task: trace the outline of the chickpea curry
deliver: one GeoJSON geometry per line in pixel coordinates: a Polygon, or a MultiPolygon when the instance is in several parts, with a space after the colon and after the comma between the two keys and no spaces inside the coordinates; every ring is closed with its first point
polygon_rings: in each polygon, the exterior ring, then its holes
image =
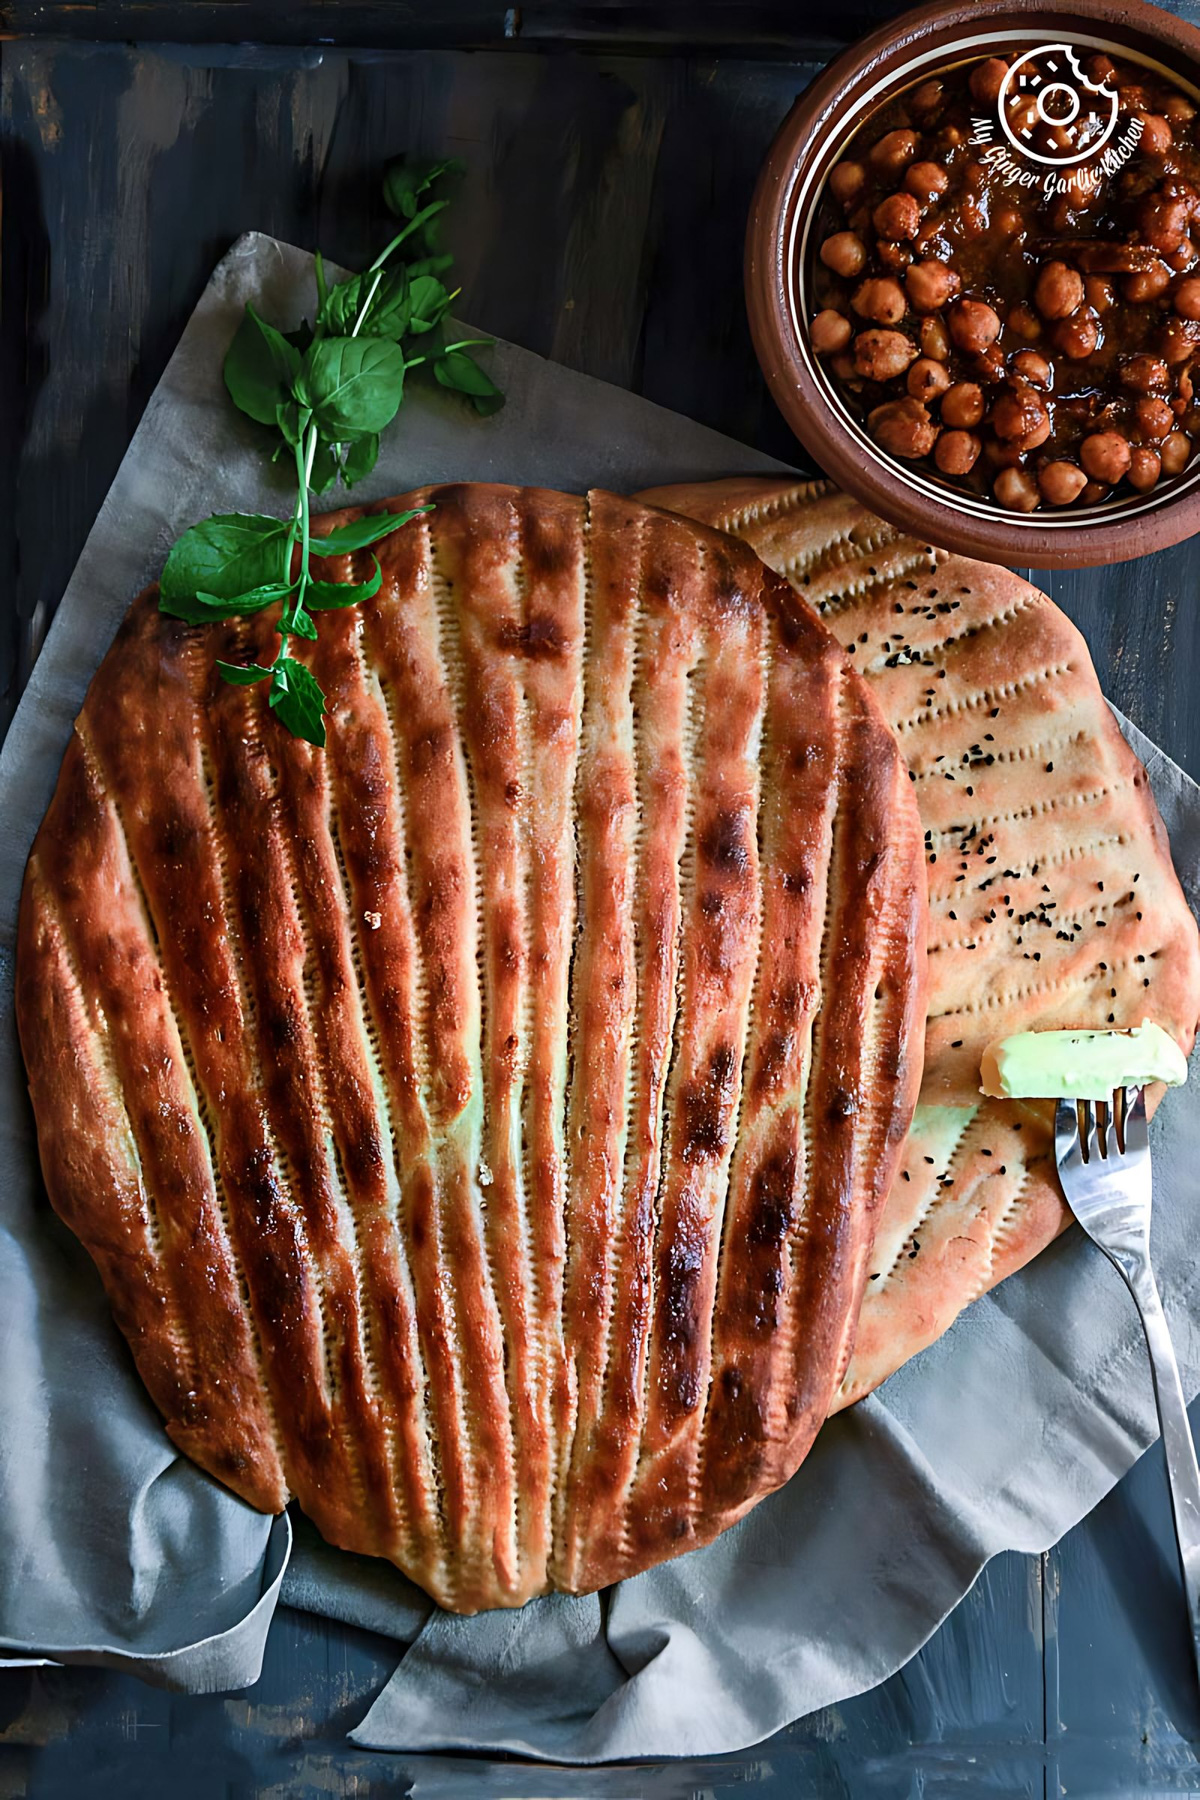
{"type": "MultiPolygon", "coordinates": [[[[1032,160],[1022,181],[1019,156],[981,140],[979,118],[1013,102],[1010,63],[1036,92],[1041,51],[960,64],[907,90],[871,116],[829,174],[815,225],[810,340],[852,411],[883,451],[1015,512],[1089,504],[1149,490],[1187,468],[1200,430],[1200,396],[1193,392],[1200,352],[1200,131],[1193,102],[1150,69],[1082,53],[1079,66],[1115,115],[1114,152],[1061,166],[1032,160]]],[[[1044,105],[1018,92],[1009,119],[1034,125],[1069,154],[1073,140],[1044,105]]]]}

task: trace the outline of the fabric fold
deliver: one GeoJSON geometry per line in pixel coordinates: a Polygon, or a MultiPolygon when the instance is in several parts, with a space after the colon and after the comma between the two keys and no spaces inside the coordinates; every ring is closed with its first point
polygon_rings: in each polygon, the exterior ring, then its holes
{"type": "MultiPolygon", "coordinates": [[[[789,1720],[875,1685],[914,1655],[1000,1549],[1041,1550],[1057,1539],[1113,1486],[1157,1431],[1150,1380],[1133,1307],[1109,1268],[1074,1231],[961,1317],[948,1333],[871,1397],[827,1426],[796,1478],[714,1544],[600,1596],[539,1599],[523,1611],[459,1619],[440,1612],[397,1571],[324,1545],[305,1522],[259,1516],[175,1453],[137,1380],[90,1263],[46,1206],[12,1018],[12,949],[22,870],[84,691],[134,593],[154,575],[176,533],[212,510],[282,511],[282,478],[263,465],[256,430],[227,404],[220,361],[247,299],[285,328],[311,309],[312,258],[297,249],[254,234],[239,241],[214,273],[160,382],[86,545],[0,756],[0,1503],[0,1660],[93,1662],[191,1692],[236,1688],[256,1679],[273,1608],[281,1601],[389,1635],[405,1654],[353,1736],[363,1747],[420,1753],[420,1792],[510,1791],[457,1753],[501,1752],[563,1763],[714,1755],[759,1741],[789,1720]]],[[[494,420],[478,420],[449,395],[414,382],[404,417],[356,499],[399,493],[426,480],[490,480],[619,491],[782,466],[635,396],[500,343],[492,365],[509,403],[494,420]]],[[[1194,1257],[1192,1172],[1200,1160],[1200,1117],[1185,1096],[1172,1096],[1155,1121],[1156,1261],[1189,1395],[1200,1387],[1200,1271],[1194,1257]]],[[[1147,767],[1192,907],[1200,890],[1200,791],[1127,721],[1122,725],[1147,767]]],[[[556,1792],[596,1795],[609,1791],[605,1773],[556,1776],[556,1792]]],[[[716,1775],[689,1761],[697,1787],[716,1775]]]]}

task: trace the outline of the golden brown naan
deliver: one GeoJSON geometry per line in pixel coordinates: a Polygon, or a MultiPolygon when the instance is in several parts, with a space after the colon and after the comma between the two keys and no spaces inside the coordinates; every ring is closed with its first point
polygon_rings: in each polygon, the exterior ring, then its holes
{"type": "Polygon", "coordinates": [[[1196,927],[1175,875],[1165,833],[1145,777],[1102,696],[1084,639],[1043,593],[1003,568],[946,555],[904,536],[825,483],[749,479],[653,490],[642,497],[736,534],[789,579],[853,656],[893,727],[910,768],[925,830],[930,896],[930,997],[922,1100],[899,1175],[882,1216],[853,1359],[836,1404],[857,1399],[944,1331],[967,1303],[1037,1255],[1070,1219],[1054,1175],[1050,1110],[980,1098],[977,1079],[982,1050],[996,1037],[1031,1027],[1133,1024],[1150,1015],[1190,1051],[1200,1010],[1200,961],[1196,927]]]}
{"type": "MultiPolygon", "coordinates": [[[[879,1203],[890,1186],[918,1085],[926,984],[924,867],[914,794],[890,730],[834,639],[753,554],[733,539],[614,496],[465,485],[434,490],[435,512],[378,545],[384,581],[374,602],[325,615],[311,662],[331,702],[324,754],[278,728],[261,688],[223,685],[213,662],[270,659],[270,619],[196,631],[158,613],[154,589],[136,602],[90,689],[26,873],[17,958],[19,1021],[50,1199],[93,1254],[143,1377],[181,1448],[257,1507],[278,1509],[291,1493],[333,1543],[391,1558],[451,1609],[516,1604],[549,1587],[591,1590],[709,1539],[794,1472],[828,1410],[849,1354],[879,1203]]],[[[364,578],[363,554],[324,565],[327,576],[364,578]]]]}

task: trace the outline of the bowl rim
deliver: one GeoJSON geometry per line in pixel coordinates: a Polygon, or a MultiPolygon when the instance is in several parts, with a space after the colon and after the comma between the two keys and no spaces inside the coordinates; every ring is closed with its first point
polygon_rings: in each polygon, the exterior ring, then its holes
{"type": "Polygon", "coordinates": [[[930,0],[879,27],[838,55],[797,98],[775,136],[758,178],[747,225],[744,274],[748,315],[755,351],[773,397],[791,428],[824,473],[870,508],[913,536],[959,553],[1041,567],[1080,567],[1124,561],[1174,544],[1200,530],[1200,452],[1194,460],[1188,487],[1165,486],[1159,498],[1123,500],[1106,520],[1103,516],[1068,524],[1065,515],[1014,514],[998,508],[975,512],[957,504],[949,487],[944,499],[919,491],[897,463],[870,445],[827,383],[798,330],[791,296],[795,237],[815,209],[823,182],[813,178],[807,202],[801,193],[830,139],[844,135],[839,115],[882,70],[886,84],[931,45],[949,62],[955,40],[977,36],[982,23],[1006,20],[1022,36],[1094,37],[1115,49],[1166,52],[1186,66],[1169,70],[1180,84],[1200,90],[1200,29],[1143,0],[930,0]]]}

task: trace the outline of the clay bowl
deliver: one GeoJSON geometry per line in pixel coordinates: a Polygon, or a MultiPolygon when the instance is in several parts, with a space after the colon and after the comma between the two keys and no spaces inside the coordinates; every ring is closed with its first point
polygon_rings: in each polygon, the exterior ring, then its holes
{"type": "Polygon", "coordinates": [[[778,407],[821,469],[873,511],[923,541],[987,560],[1042,567],[1080,567],[1126,560],[1175,543],[1200,530],[1200,445],[1183,473],[1140,495],[1123,488],[1101,503],[1025,513],[1006,511],[988,496],[959,491],[939,480],[934,470],[891,457],[873,442],[808,343],[810,233],[828,172],[857,130],[882,103],[904,88],[957,62],[1003,52],[1010,46],[1063,42],[1086,53],[1097,50],[1149,66],[1200,104],[1200,31],[1140,0],[1070,0],[1070,4],[1023,5],[1020,0],[937,0],[888,23],[844,52],[799,97],[774,140],[758,182],[748,225],[745,272],[748,312],[757,355],[778,407]]]}

